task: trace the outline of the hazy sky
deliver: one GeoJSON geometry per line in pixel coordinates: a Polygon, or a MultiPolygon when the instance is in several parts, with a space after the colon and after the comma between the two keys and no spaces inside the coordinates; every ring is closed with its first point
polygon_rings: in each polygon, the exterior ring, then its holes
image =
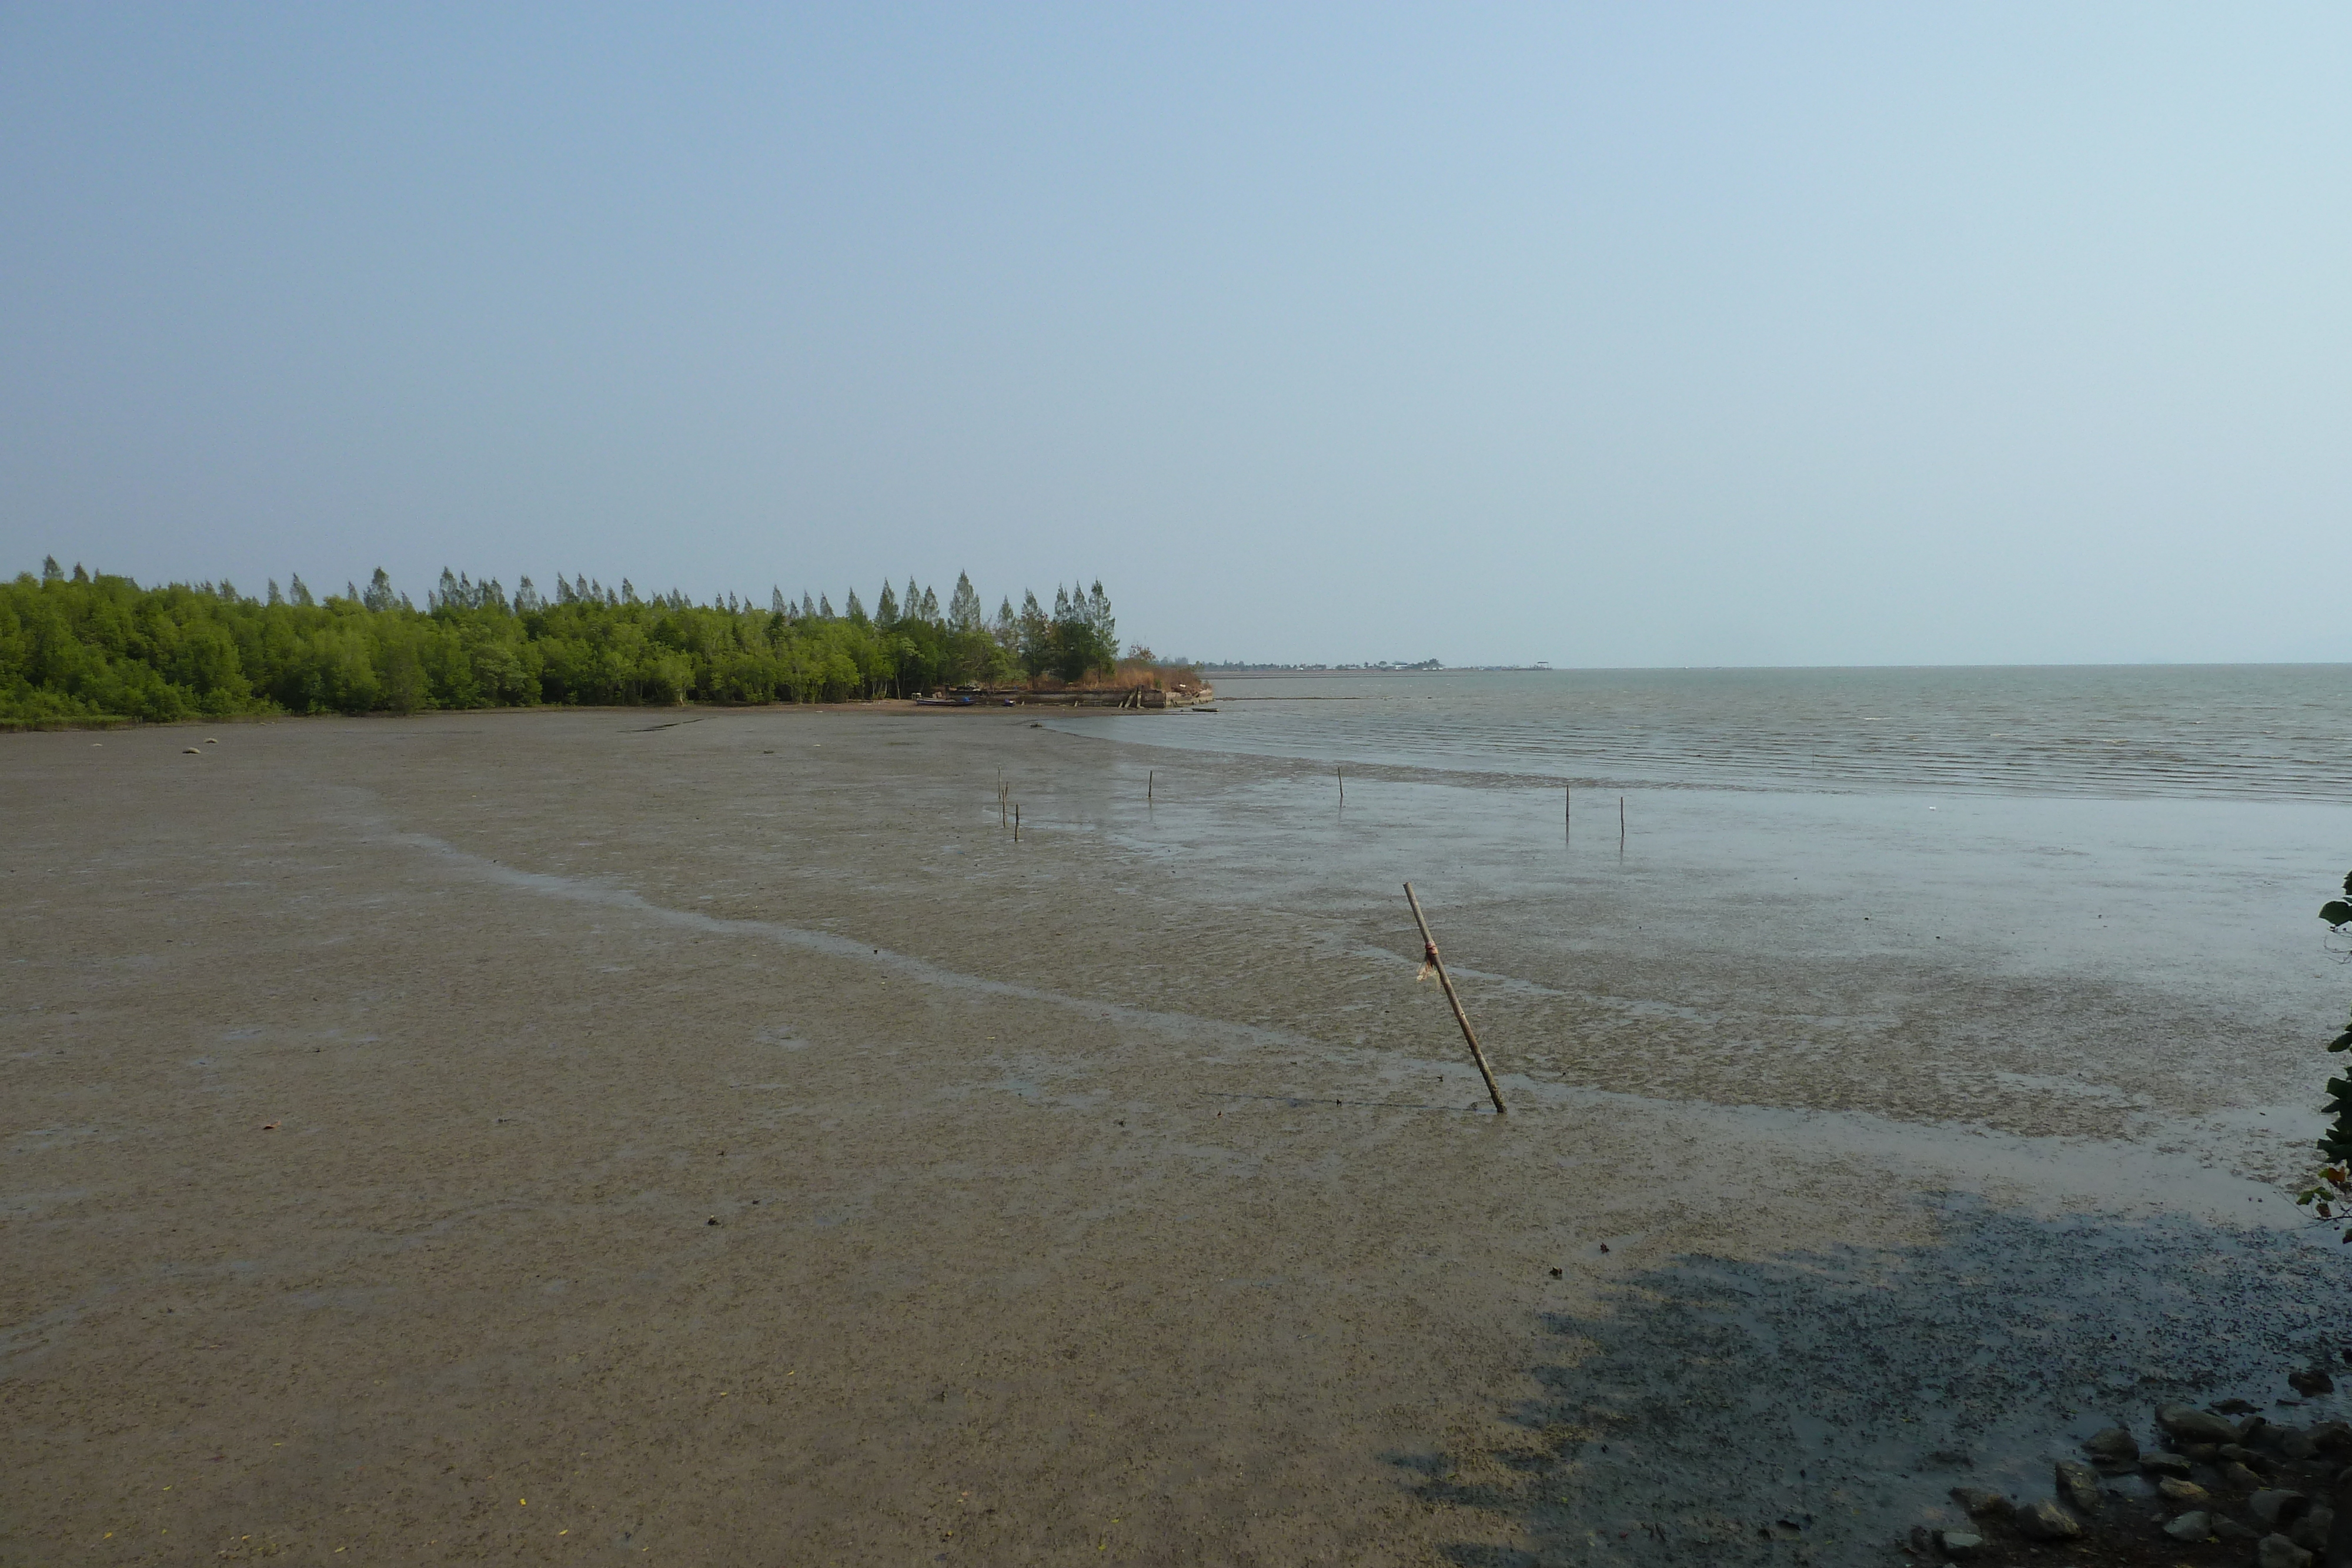
{"type": "Polygon", "coordinates": [[[2147,5],[2106,5],[990,6],[719,7],[0,5],[0,571],[58,557],[140,577],[341,583],[383,563],[419,601],[441,566],[544,584],[559,570],[692,593],[827,591],[970,572],[986,598],[1099,575],[1129,637],[1194,656],[1675,664],[2352,659],[2352,7],[2147,5]]]}

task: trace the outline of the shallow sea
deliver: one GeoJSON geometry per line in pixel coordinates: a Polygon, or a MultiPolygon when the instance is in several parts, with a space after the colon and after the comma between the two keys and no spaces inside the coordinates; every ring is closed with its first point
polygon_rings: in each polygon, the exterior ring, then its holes
{"type": "MultiPolygon", "coordinates": [[[[2315,1125],[2316,1045],[2341,1025],[2352,976],[2315,913],[2352,868],[2352,666],[2129,667],[1516,672],[1217,677],[1218,713],[1072,716],[1053,727],[1121,742],[1158,775],[1160,800],[1183,800],[1181,752],[1226,752],[1265,760],[1286,780],[1280,789],[1223,803],[1186,855],[1227,865],[1239,895],[1315,908],[1394,896],[1399,881],[1495,928],[1575,932],[1583,952],[1631,963],[1677,951],[1720,968],[1732,955],[1781,967],[1792,989],[1826,967],[1931,958],[1938,981],[2031,1055],[2032,1072],[2084,1099],[2143,1094],[2150,1121],[2315,1125]],[[2113,1001],[2070,1017],[1986,1000],[2050,988],[2113,1001]],[[2101,1037],[2103,1015],[2134,1032],[2130,1049],[2101,1037]]],[[[1530,957],[1508,977],[1537,985],[1570,984],[1570,971],[1530,957]]]]}
{"type": "Polygon", "coordinates": [[[1100,721],[1123,738],[1272,755],[1539,776],[1598,784],[1863,790],[1916,789],[2088,796],[2352,800],[2352,665],[2235,665],[1507,672],[1215,677],[1219,714],[1178,716],[1177,723],[1208,727],[1160,734],[1157,714],[1100,721]]]}

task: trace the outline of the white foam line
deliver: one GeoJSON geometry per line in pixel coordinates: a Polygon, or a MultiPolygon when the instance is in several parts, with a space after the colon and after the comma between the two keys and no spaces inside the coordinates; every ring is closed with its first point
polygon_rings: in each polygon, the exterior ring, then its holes
{"type": "Polygon", "coordinates": [[[488,880],[576,903],[628,911],[669,925],[714,935],[765,940],[814,954],[866,964],[926,985],[1053,1006],[1133,1025],[1193,1035],[1223,1035],[1232,1042],[1297,1048],[1319,1043],[1290,1032],[1073,996],[969,974],[914,956],[833,934],[766,920],[726,918],[661,905],[631,890],[583,879],[522,870],[463,850],[426,834],[395,833],[394,840],[457,862],[488,880]]]}

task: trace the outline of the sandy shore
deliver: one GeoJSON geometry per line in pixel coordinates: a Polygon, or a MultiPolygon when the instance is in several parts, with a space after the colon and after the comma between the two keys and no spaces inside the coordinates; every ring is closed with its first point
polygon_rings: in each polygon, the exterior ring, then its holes
{"type": "Polygon", "coordinates": [[[1591,890],[1586,925],[1562,932],[1523,887],[1477,901],[1441,833],[1429,778],[1350,780],[1352,823],[1284,816],[1323,782],[1291,764],[1115,746],[1008,713],[519,713],[125,732],[0,736],[0,1562],[1410,1563],[1878,1562],[1956,1478],[2046,1488],[2046,1457],[2114,1415],[2221,1386],[2267,1397],[2289,1364],[2332,1349],[2344,1260],[2291,1228],[2261,1118],[2305,1116],[2275,1023],[2115,975],[1979,974],[1930,949],[1753,948],[1632,884],[1591,890]],[[1420,984],[1395,867],[1448,854],[1424,894],[1515,1103],[1489,1116],[1436,988],[1420,984]],[[1024,809],[1021,843],[997,826],[999,778],[1024,809]]]}

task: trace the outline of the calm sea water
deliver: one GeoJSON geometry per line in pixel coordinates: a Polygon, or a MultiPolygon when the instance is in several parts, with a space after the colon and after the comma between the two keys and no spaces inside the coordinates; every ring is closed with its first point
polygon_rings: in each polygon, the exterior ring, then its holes
{"type": "Polygon", "coordinates": [[[1124,740],[1248,753],[1536,776],[1606,784],[1860,790],[1918,789],[2113,797],[2352,800],[2352,665],[2167,666],[1450,673],[1381,675],[1215,676],[1221,711],[1214,716],[1131,715],[1076,721],[1124,740]]]}

